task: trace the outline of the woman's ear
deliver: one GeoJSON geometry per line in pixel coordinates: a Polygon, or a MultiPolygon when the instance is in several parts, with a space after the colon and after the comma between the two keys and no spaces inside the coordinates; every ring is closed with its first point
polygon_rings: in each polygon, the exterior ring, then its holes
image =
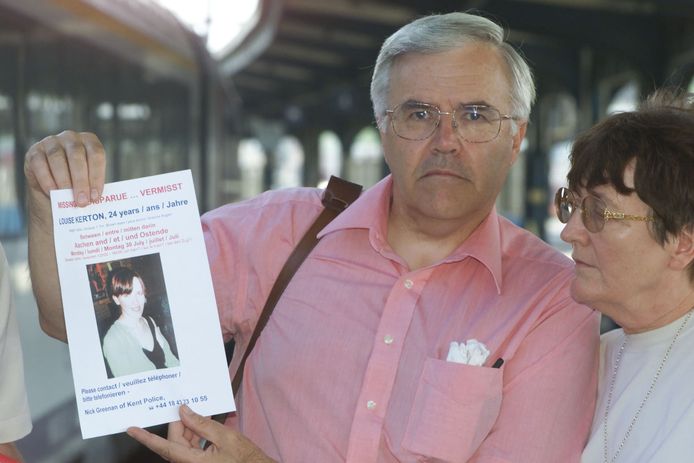
{"type": "Polygon", "coordinates": [[[671,261],[671,267],[677,270],[685,270],[694,260],[694,229],[689,230],[685,229],[680,232],[675,239],[673,245],[673,249],[671,261]]]}

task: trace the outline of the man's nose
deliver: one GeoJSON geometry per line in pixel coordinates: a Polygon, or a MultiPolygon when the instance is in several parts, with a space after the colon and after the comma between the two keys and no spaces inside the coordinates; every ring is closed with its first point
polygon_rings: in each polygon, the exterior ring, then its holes
{"type": "Polygon", "coordinates": [[[449,112],[441,112],[439,122],[435,134],[436,139],[442,146],[449,147],[454,145],[457,147],[459,143],[458,125],[453,113],[449,112]],[[450,117],[450,122],[446,119],[450,117]]]}
{"type": "Polygon", "coordinates": [[[446,117],[450,117],[451,121],[451,124],[450,122],[452,128],[457,130],[458,126],[458,122],[455,116],[455,111],[453,112],[440,112],[440,124],[445,123],[444,120],[445,120],[444,116],[446,117]]]}

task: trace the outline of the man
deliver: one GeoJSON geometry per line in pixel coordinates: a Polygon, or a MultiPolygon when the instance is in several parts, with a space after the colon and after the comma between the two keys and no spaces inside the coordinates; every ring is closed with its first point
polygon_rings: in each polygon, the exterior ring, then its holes
{"type": "MultiPolygon", "coordinates": [[[[392,174],[364,194],[318,235],[322,238],[285,291],[249,360],[237,401],[240,411],[226,423],[233,431],[181,408],[182,422],[171,425],[168,442],[134,427],[128,433],[172,461],[394,462],[398,461],[578,462],[592,418],[596,384],[597,316],[571,300],[568,291],[573,266],[564,256],[495,213],[494,203],[523,140],[535,90],[527,63],[503,40],[503,29],[483,18],[462,13],[424,17],[402,28],[384,43],[373,74],[372,98],[386,160],[392,174]],[[207,452],[194,448],[200,435],[215,444],[207,452]],[[473,349],[487,358],[474,364],[462,364],[473,349]]],[[[236,341],[237,351],[230,370],[235,371],[276,276],[294,246],[321,209],[320,192],[311,188],[266,193],[248,202],[225,206],[202,217],[223,333],[236,341]]],[[[99,196],[103,183],[104,150],[93,135],[68,132],[40,141],[28,151],[26,165],[32,215],[30,251],[33,270],[50,255],[50,213],[46,194],[52,187],[73,188],[80,205],[99,196]]],[[[65,337],[56,273],[32,273],[46,332],[65,337]]]]}
{"type": "Polygon", "coordinates": [[[22,461],[21,455],[13,442],[28,434],[31,429],[31,422],[24,382],[24,374],[21,348],[18,328],[14,305],[12,301],[9,268],[4,251],[0,244],[0,463],[11,461],[22,461]]]}

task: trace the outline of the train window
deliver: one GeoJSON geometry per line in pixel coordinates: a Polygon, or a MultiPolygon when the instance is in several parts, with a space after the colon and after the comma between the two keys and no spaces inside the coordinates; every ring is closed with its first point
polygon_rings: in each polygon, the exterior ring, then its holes
{"type": "Polygon", "coordinates": [[[617,112],[632,111],[636,109],[640,96],[640,92],[639,85],[634,81],[630,81],[618,89],[615,93],[606,110],[606,114],[611,114],[617,112]]]}
{"type": "Polygon", "coordinates": [[[240,172],[240,195],[242,199],[253,197],[261,193],[264,188],[264,170],[267,163],[267,157],[260,141],[256,139],[244,139],[239,142],[238,149],[238,165],[240,172]]]}
{"type": "MultiPolygon", "coordinates": [[[[566,178],[569,168],[569,155],[573,138],[577,130],[579,116],[576,99],[570,93],[560,92],[542,98],[540,105],[541,126],[543,131],[542,140],[547,153],[547,182],[541,199],[537,193],[541,190],[536,188],[533,195],[528,194],[528,199],[534,200],[536,205],[534,209],[537,223],[541,220],[544,232],[543,237],[549,244],[562,251],[566,252],[570,247],[560,239],[559,235],[563,226],[556,217],[552,200],[554,191],[560,187],[566,185],[566,178]]],[[[519,159],[525,159],[524,155],[519,159]]]]}
{"type": "Polygon", "coordinates": [[[58,133],[66,127],[74,127],[75,123],[75,113],[74,102],[72,98],[68,96],[59,96],[54,94],[37,91],[31,91],[27,97],[27,105],[29,116],[30,134],[34,135],[37,140],[48,134],[58,133]]]}
{"type": "Polygon", "coordinates": [[[149,119],[151,112],[150,107],[146,104],[120,104],[117,109],[118,115],[121,120],[128,121],[145,120],[149,119]]]}
{"type": "Polygon", "coordinates": [[[274,165],[272,189],[291,187],[302,186],[304,155],[303,149],[301,144],[295,136],[283,136],[280,140],[275,149],[274,158],[274,165]]]}
{"type": "Polygon", "coordinates": [[[98,105],[96,109],[96,114],[98,119],[107,121],[112,119],[114,112],[113,105],[105,102],[98,105]]]}
{"type": "Polygon", "coordinates": [[[528,149],[528,139],[525,137],[521,143],[520,152],[515,163],[511,166],[501,191],[497,198],[496,203],[497,211],[502,215],[520,226],[525,225],[524,221],[525,205],[526,195],[522,193],[526,188],[526,180],[527,158],[523,153],[528,149]]]}
{"type": "Polygon", "coordinates": [[[549,163],[548,186],[549,193],[547,199],[547,218],[545,222],[545,240],[551,245],[565,253],[570,253],[571,246],[561,240],[560,234],[565,226],[558,219],[554,210],[553,201],[553,194],[559,187],[566,186],[566,176],[570,167],[569,156],[572,144],[570,140],[555,143],[550,149],[548,155],[549,163]]]}
{"type": "Polygon", "coordinates": [[[13,129],[12,108],[12,100],[7,96],[0,93],[0,236],[16,236],[22,231],[22,221],[16,191],[15,175],[17,171],[15,151],[15,143],[13,129]]]}
{"type": "Polygon", "coordinates": [[[348,162],[348,178],[356,183],[363,185],[366,188],[375,184],[383,177],[383,171],[382,167],[383,163],[382,149],[378,132],[374,127],[366,127],[359,132],[355,137],[350,149],[350,156],[348,162]]]}
{"type": "Polygon", "coordinates": [[[325,131],[319,135],[318,148],[319,186],[324,188],[331,175],[340,176],[342,169],[342,144],[338,136],[333,131],[325,131]]]}

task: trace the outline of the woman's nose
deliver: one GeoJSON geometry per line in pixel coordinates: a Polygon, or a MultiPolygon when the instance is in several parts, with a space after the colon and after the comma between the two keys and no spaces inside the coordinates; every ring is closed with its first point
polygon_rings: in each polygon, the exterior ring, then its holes
{"type": "Polygon", "coordinates": [[[565,225],[560,234],[561,239],[566,242],[571,244],[575,242],[584,242],[588,237],[588,233],[582,221],[580,209],[576,208],[565,225]]]}

